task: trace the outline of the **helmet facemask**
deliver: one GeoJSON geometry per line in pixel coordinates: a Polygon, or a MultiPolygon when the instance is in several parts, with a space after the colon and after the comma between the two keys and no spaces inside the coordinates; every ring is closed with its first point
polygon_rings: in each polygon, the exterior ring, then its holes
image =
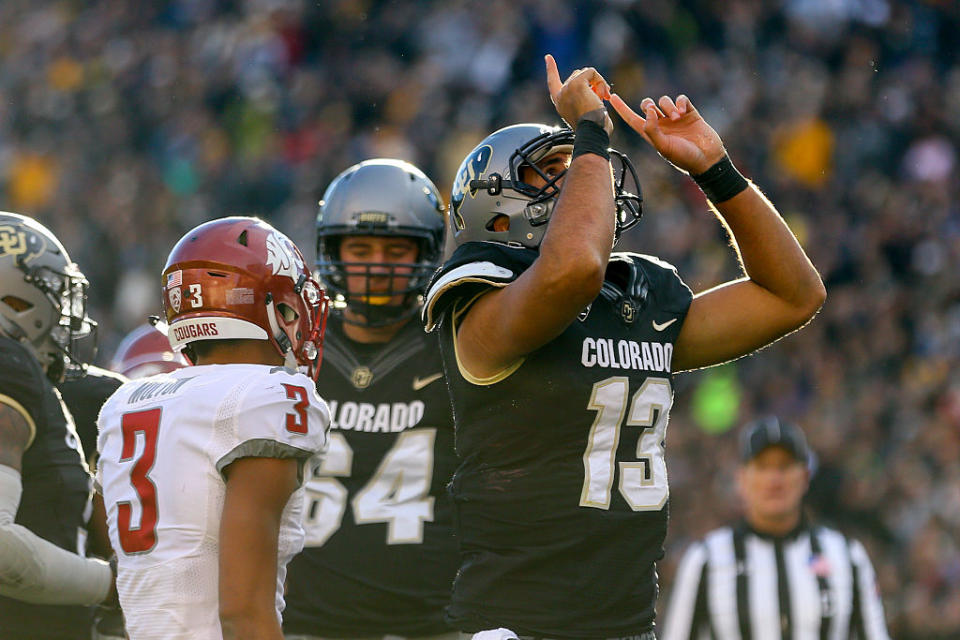
{"type": "MultiPolygon", "coordinates": [[[[33,286],[43,294],[57,315],[48,333],[33,346],[50,379],[56,382],[64,378],[71,379],[82,377],[86,373],[87,364],[95,358],[98,344],[97,323],[86,315],[86,306],[89,283],[74,263],[68,263],[62,272],[47,266],[31,266],[18,259],[16,266],[23,274],[24,281],[33,286]]],[[[26,305],[25,312],[32,306],[28,301],[19,300],[19,305],[26,305]]],[[[4,299],[9,306],[17,305],[17,300],[4,299]]]]}
{"type": "Polygon", "coordinates": [[[322,357],[322,350],[330,299],[315,280],[302,273],[294,287],[294,293],[299,296],[300,310],[295,309],[283,302],[275,303],[272,293],[267,293],[265,301],[267,309],[266,315],[271,329],[272,341],[285,360],[285,366],[291,369],[299,369],[314,380],[318,378],[322,357]]]}
{"type": "MultiPolygon", "coordinates": [[[[372,328],[391,325],[417,314],[423,289],[436,268],[436,260],[422,260],[425,242],[418,240],[418,260],[414,262],[379,262],[345,261],[341,259],[340,247],[346,236],[319,237],[318,244],[317,277],[328,284],[328,289],[335,294],[334,304],[354,312],[351,316],[344,315],[344,322],[372,328]],[[364,286],[351,292],[347,278],[355,280],[362,279],[364,286]],[[388,281],[386,287],[372,287],[371,280],[384,279],[388,281]],[[394,301],[401,298],[398,304],[394,301]]],[[[361,232],[355,235],[365,235],[361,232]]]]}

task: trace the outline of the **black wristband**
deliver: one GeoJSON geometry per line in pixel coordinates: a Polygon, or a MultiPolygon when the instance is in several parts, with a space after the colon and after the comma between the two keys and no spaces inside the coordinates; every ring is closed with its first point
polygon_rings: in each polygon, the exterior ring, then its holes
{"type": "Polygon", "coordinates": [[[571,159],[576,159],[579,155],[591,153],[600,156],[606,160],[610,160],[609,147],[610,140],[609,136],[602,126],[590,120],[582,119],[577,124],[574,140],[573,150],[571,159]]]}
{"type": "Polygon", "coordinates": [[[729,156],[725,155],[722,159],[701,174],[692,177],[708,199],[715,204],[721,203],[734,197],[747,188],[749,184],[732,163],[729,156]]]}

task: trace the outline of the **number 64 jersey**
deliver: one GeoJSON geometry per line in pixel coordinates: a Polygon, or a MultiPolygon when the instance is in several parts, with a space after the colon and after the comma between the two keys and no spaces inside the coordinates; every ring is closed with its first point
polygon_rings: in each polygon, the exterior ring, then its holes
{"type": "MultiPolygon", "coordinates": [[[[196,366],[126,383],[106,402],[99,417],[99,459],[98,478],[104,496],[111,541],[118,558],[117,586],[129,636],[134,640],[153,638],[222,638],[218,614],[218,576],[219,530],[226,488],[223,469],[232,462],[243,457],[294,458],[304,462],[325,446],[330,412],[307,376],[279,367],[250,364],[196,366]]],[[[303,487],[294,492],[283,511],[278,543],[276,603],[278,618],[283,608],[282,590],[287,563],[303,546],[303,531],[300,524],[303,501],[303,487]]]]}

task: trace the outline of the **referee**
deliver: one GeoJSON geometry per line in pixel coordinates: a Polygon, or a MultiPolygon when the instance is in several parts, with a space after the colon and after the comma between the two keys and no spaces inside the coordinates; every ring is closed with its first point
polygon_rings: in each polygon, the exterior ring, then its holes
{"type": "Polygon", "coordinates": [[[801,430],[772,416],[748,424],[741,437],[742,463],[736,478],[745,509],[743,522],[715,530],[686,550],[678,568],[660,640],[889,640],[871,562],[861,544],[834,530],[807,521],[803,515],[802,501],[809,484],[811,456],[801,430]]]}

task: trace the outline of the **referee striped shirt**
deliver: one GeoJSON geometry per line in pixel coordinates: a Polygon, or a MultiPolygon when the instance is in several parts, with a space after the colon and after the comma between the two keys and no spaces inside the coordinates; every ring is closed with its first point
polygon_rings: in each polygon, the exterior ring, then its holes
{"type": "Polygon", "coordinates": [[[660,640],[889,640],[872,565],[862,545],[829,528],[802,523],[795,531],[781,538],[767,536],[751,530],[746,524],[714,530],[687,550],[677,571],[660,640]]]}

